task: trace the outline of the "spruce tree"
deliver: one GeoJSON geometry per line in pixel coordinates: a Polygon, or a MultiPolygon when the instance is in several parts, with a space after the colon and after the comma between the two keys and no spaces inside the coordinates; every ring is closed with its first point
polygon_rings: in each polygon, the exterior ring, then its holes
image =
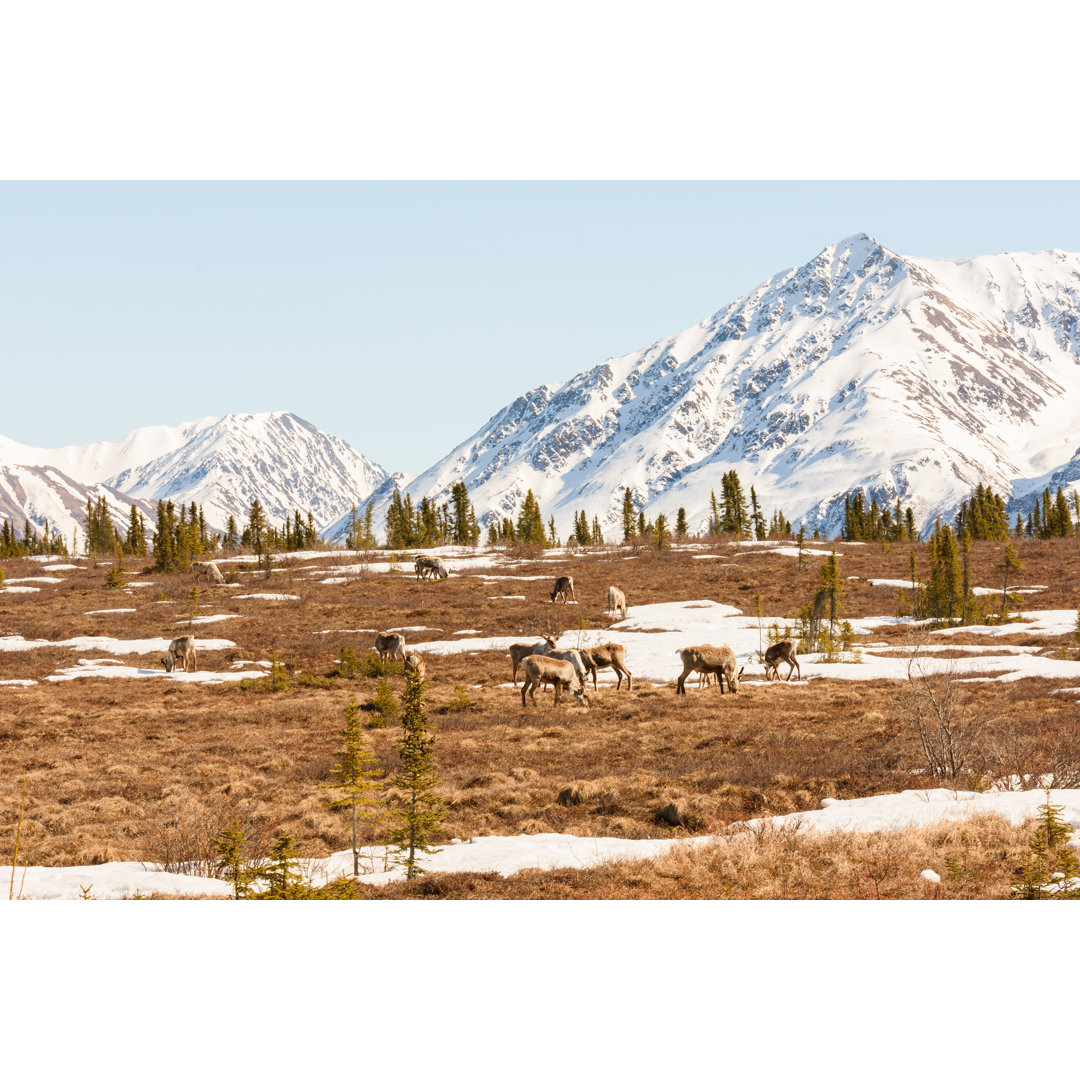
{"type": "Polygon", "coordinates": [[[268,857],[266,865],[259,869],[257,876],[267,882],[267,888],[257,896],[261,899],[291,899],[303,878],[298,865],[300,853],[293,836],[285,831],[276,841],[268,857]]]}
{"type": "Polygon", "coordinates": [[[685,508],[679,507],[677,511],[677,515],[675,529],[676,537],[685,538],[688,533],[688,523],[685,508]]]}
{"type": "Polygon", "coordinates": [[[246,533],[249,537],[249,542],[258,558],[256,562],[261,562],[266,535],[267,523],[264,510],[257,497],[252,500],[249,510],[249,519],[246,533]]]}
{"type": "Polygon", "coordinates": [[[451,488],[451,496],[453,504],[453,542],[458,545],[475,546],[478,538],[474,530],[475,516],[465,482],[458,482],[451,488]]]}
{"type": "Polygon", "coordinates": [[[1006,608],[1008,600],[1007,583],[1010,569],[1018,572],[1024,569],[1024,564],[1020,560],[1014,546],[1010,543],[1005,543],[1002,553],[1002,563],[996,564],[995,569],[1003,571],[1003,586],[1000,621],[1006,621],[1007,613],[1006,608]]]}
{"type": "Polygon", "coordinates": [[[343,792],[343,797],[330,803],[331,809],[345,809],[350,812],[354,878],[359,876],[358,819],[375,819],[380,800],[374,796],[379,787],[375,780],[382,777],[374,750],[362,731],[361,706],[352,701],[344,710],[345,728],[339,733],[343,740],[342,749],[336,754],[337,762],[330,771],[335,780],[327,786],[343,792]]]}
{"type": "Polygon", "coordinates": [[[815,615],[819,616],[827,612],[829,620],[829,638],[832,643],[835,622],[842,611],[843,588],[836,552],[832,551],[823,564],[820,575],[820,585],[815,598],[814,609],[815,615]]]}
{"type": "Polygon", "coordinates": [[[594,515],[592,529],[591,541],[594,546],[599,546],[604,544],[604,537],[598,516],[594,515]]]}
{"type": "Polygon", "coordinates": [[[662,551],[667,543],[670,541],[670,535],[667,526],[667,520],[665,514],[659,514],[656,520],[654,530],[658,550],[662,551]]]}
{"type": "Polygon", "coordinates": [[[417,861],[417,853],[430,853],[440,833],[440,824],[447,811],[435,791],[439,781],[435,771],[433,751],[436,738],[428,732],[425,713],[423,680],[417,672],[406,672],[406,686],[401,696],[402,708],[402,735],[399,741],[400,765],[394,781],[395,785],[402,793],[402,801],[391,811],[398,824],[390,833],[389,843],[401,853],[401,861],[406,868],[406,877],[410,879],[423,872],[417,861]]]}
{"type": "Polygon", "coordinates": [[[538,501],[530,488],[526,495],[518,516],[516,532],[517,539],[527,543],[531,543],[546,546],[547,538],[538,501]]]}
{"type": "Polygon", "coordinates": [[[758,540],[762,540],[766,539],[766,531],[764,517],[761,511],[755,489],[752,485],[750,490],[751,504],[751,513],[750,520],[754,538],[758,540]]]}
{"type": "Polygon", "coordinates": [[[943,525],[938,518],[928,545],[930,568],[930,580],[927,592],[927,600],[930,616],[953,620],[954,613],[962,598],[962,574],[956,538],[949,525],[943,525]]]}
{"type": "Polygon", "coordinates": [[[230,828],[223,830],[220,837],[211,841],[218,857],[217,868],[223,877],[233,883],[233,898],[238,900],[250,898],[252,894],[252,884],[257,876],[250,867],[246,858],[246,839],[244,831],[239,821],[234,820],[230,828]]]}
{"type": "Polygon", "coordinates": [[[623,542],[629,542],[637,535],[636,518],[633,497],[630,487],[625,487],[622,510],[623,524],[623,542]]]}

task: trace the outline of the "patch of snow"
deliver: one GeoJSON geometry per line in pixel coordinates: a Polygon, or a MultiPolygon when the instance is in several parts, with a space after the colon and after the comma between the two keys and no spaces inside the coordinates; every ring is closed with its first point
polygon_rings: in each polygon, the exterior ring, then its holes
{"type": "MultiPolygon", "coordinates": [[[[53,641],[42,639],[27,640],[19,635],[0,636],[0,652],[11,651],[25,651],[36,648],[63,647],[79,651],[97,650],[116,655],[153,653],[166,651],[172,639],[159,638],[124,640],[99,636],[85,636],[53,641]]],[[[196,639],[197,650],[217,650],[236,647],[234,642],[223,639],[196,639]]]]}
{"type": "Polygon", "coordinates": [[[78,660],[74,667],[60,669],[55,673],[44,678],[47,682],[60,682],[83,678],[164,679],[183,682],[212,685],[249,678],[263,677],[266,672],[224,672],[204,671],[186,672],[176,668],[171,674],[162,667],[144,669],[121,664],[115,661],[92,659],[78,660]]]}
{"type": "MultiPolygon", "coordinates": [[[[785,545],[756,551],[744,552],[735,552],[736,557],[748,554],[770,554],[794,557],[798,557],[800,553],[799,548],[795,546],[785,545]]],[[[802,549],[802,554],[807,555],[830,555],[831,551],[812,549],[807,547],[802,549]]],[[[843,552],[836,552],[837,557],[841,557],[843,552]]]]}
{"type": "Polygon", "coordinates": [[[85,612],[86,615],[125,613],[134,613],[138,609],[124,608],[118,609],[102,609],[85,612]]]}
{"type": "Polygon", "coordinates": [[[254,594],[249,594],[239,595],[234,598],[239,599],[255,599],[271,601],[283,601],[300,600],[299,596],[289,594],[267,593],[258,593],[254,594]]]}

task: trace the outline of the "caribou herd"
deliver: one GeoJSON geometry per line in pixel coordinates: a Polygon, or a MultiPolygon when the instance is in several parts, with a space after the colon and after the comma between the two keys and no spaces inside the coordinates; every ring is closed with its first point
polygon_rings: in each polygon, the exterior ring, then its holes
{"type": "MultiPolygon", "coordinates": [[[[626,664],[625,646],[610,642],[590,647],[559,650],[555,638],[545,634],[541,641],[513,643],[509,647],[513,685],[516,690],[519,667],[524,677],[521,692],[522,705],[534,700],[537,685],[554,685],[556,705],[563,690],[587,707],[586,683],[591,673],[593,692],[597,691],[597,670],[610,667],[617,677],[616,690],[620,690],[625,675],[628,691],[632,690],[632,674],[626,664]]],[[[737,693],[743,670],[730,647],[704,644],[676,650],[684,666],[676,684],[676,695],[684,695],[686,677],[693,672],[699,673],[699,687],[706,686],[715,678],[722,692],[737,693]]],[[[375,635],[374,650],[380,658],[401,661],[406,672],[426,677],[426,662],[416,653],[407,653],[403,633],[387,631],[375,635]]],[[[796,643],[786,640],[770,645],[763,656],[766,681],[780,680],[779,663],[788,664],[787,682],[795,672],[801,680],[796,643]]],[[[187,636],[172,640],[161,663],[170,674],[180,662],[184,671],[196,671],[195,637],[187,636]]],[[[446,580],[450,573],[440,558],[416,554],[413,565],[417,580],[446,580]]],[[[551,602],[577,603],[572,576],[557,576],[550,594],[551,602]]],[[[607,611],[614,620],[627,618],[627,595],[613,584],[607,590],[607,611]]],[[[225,583],[220,570],[213,562],[192,562],[192,574],[216,584],[225,583]]]]}

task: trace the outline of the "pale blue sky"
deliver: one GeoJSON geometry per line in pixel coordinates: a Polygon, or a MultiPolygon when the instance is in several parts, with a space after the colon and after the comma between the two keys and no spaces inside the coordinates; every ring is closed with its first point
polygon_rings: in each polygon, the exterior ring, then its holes
{"type": "Polygon", "coordinates": [[[118,438],[136,427],[241,411],[292,410],[391,470],[420,471],[454,447],[514,397],[537,383],[557,381],[691,325],[783,268],[805,262],[831,241],[863,230],[902,254],[941,257],[1059,248],[1080,252],[1080,184],[1073,182],[728,182],[449,183],[445,182],[0,183],[0,349],[4,370],[0,434],[42,447],[118,438]]]}

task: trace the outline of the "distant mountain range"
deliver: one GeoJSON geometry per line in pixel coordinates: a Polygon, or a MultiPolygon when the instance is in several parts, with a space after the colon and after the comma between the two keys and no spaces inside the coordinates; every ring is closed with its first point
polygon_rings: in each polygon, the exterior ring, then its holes
{"type": "Polygon", "coordinates": [[[379,529],[394,490],[445,502],[454,483],[465,481],[482,524],[516,514],[530,487],[565,538],[578,510],[599,518],[609,536],[618,537],[624,486],[650,517],[685,507],[693,530],[703,527],[724,473],[736,469],[747,492],[753,485],[768,517],[778,506],[793,523],[839,532],[845,494],[858,488],[882,502],[911,504],[921,527],[952,512],[979,482],[990,485],[1022,510],[1042,486],[1080,484],[1080,255],[1056,251],[947,260],[902,257],[862,233],[829,246],[806,265],[783,271],[695,326],[559,383],[534,387],[499,412],[483,427],[419,476],[393,474],[291,413],[240,414],[136,431],[123,440],[51,451],[25,447],[0,437],[0,516],[49,522],[69,536],[89,495],[106,494],[125,518],[132,500],[150,514],[157,498],[201,503],[212,526],[223,527],[230,512],[241,524],[256,494],[273,520],[309,507],[324,536],[341,539],[352,504],[372,503],[379,529]]]}
{"type": "Polygon", "coordinates": [[[210,526],[223,530],[231,513],[242,529],[253,497],[258,497],[272,525],[297,511],[311,512],[320,531],[347,514],[353,504],[363,502],[387,477],[386,472],[340,439],[323,432],[288,411],[259,414],[231,414],[220,419],[212,417],[176,426],[138,429],[121,441],[50,450],[25,447],[0,437],[0,515],[20,523],[27,516],[40,531],[46,518],[68,538],[76,526],[82,528],[86,499],[104,495],[116,509],[117,526],[124,527],[132,502],[139,506],[153,524],[157,499],[200,503],[210,526]]]}

